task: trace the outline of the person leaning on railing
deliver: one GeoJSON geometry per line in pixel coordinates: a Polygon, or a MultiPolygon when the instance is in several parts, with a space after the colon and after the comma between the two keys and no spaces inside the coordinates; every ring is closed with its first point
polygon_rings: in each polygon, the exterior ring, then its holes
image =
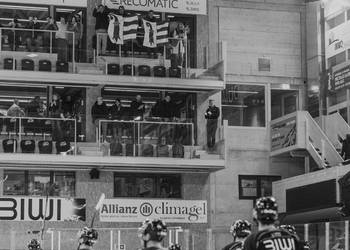
{"type": "MultiPolygon", "coordinates": [[[[54,47],[55,36],[55,32],[44,32],[43,35],[43,45],[45,49],[46,52],[50,52],[50,46],[54,47]]],[[[58,30],[58,28],[54,20],[51,16],[48,16],[46,19],[47,22],[40,28],[43,30],[50,30],[54,31],[58,30]]]]}
{"type": "Polygon", "coordinates": [[[25,31],[25,37],[26,47],[27,51],[31,52],[34,51],[38,51],[39,47],[43,45],[43,39],[41,34],[34,30],[39,30],[41,27],[40,23],[38,22],[38,18],[36,17],[30,16],[29,19],[28,23],[26,24],[25,29],[31,30],[29,31],[25,31]]]}
{"type": "Polygon", "coordinates": [[[69,34],[68,45],[69,43],[69,60],[71,60],[73,55],[73,40],[74,42],[74,47],[75,45],[74,52],[74,58],[76,62],[79,61],[79,50],[80,42],[82,38],[82,30],[81,23],[78,22],[76,16],[72,16],[72,17],[68,25],[68,31],[70,31],[74,32],[74,41],[73,39],[73,35],[71,34],[69,34]]]}
{"type": "MultiPolygon", "coordinates": [[[[99,96],[96,101],[91,110],[92,119],[95,126],[99,131],[99,121],[108,119],[109,113],[109,112],[108,108],[106,104],[101,96],[99,96]]],[[[102,122],[101,125],[101,129],[103,143],[106,139],[107,127],[107,122],[102,122]]]]}
{"type": "MultiPolygon", "coordinates": [[[[119,120],[117,121],[125,120],[126,118],[126,111],[124,107],[123,107],[120,99],[116,99],[115,103],[111,106],[109,110],[110,118],[113,120],[119,120]]],[[[121,142],[121,138],[126,129],[125,125],[121,123],[112,123],[113,139],[117,141],[117,142],[121,142]]]]}
{"type": "Polygon", "coordinates": [[[61,62],[67,62],[68,52],[68,48],[67,33],[68,25],[64,17],[61,17],[60,19],[60,23],[57,24],[58,30],[56,33],[57,51],[57,60],[61,62]]]}
{"type": "Polygon", "coordinates": [[[21,26],[17,18],[14,18],[13,21],[9,22],[7,25],[3,25],[0,27],[10,28],[14,28],[10,30],[8,29],[6,29],[2,30],[3,34],[1,35],[7,35],[8,41],[9,46],[11,51],[16,51],[18,47],[20,44],[20,32],[15,30],[16,28],[20,28],[21,26]]]}
{"type": "Polygon", "coordinates": [[[64,118],[64,117],[62,109],[62,103],[59,96],[56,94],[55,93],[52,97],[52,100],[49,106],[49,114],[50,118],[56,118],[56,119],[51,121],[52,127],[53,140],[59,141],[62,140],[62,131],[60,119],[59,121],[58,118],[64,118]]]}

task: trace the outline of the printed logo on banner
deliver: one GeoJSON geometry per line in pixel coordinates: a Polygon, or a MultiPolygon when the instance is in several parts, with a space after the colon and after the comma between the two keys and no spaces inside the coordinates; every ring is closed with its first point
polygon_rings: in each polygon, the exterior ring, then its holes
{"type": "Polygon", "coordinates": [[[116,10],[120,6],[124,6],[126,10],[146,11],[151,9],[157,12],[165,12],[186,14],[205,15],[207,14],[207,0],[104,0],[105,4],[110,8],[115,8],[116,10]]]}
{"type": "Polygon", "coordinates": [[[271,127],[271,151],[273,151],[289,147],[295,145],[296,143],[297,130],[296,129],[296,117],[293,117],[274,124],[271,127]]]}
{"type": "Polygon", "coordinates": [[[100,211],[100,221],[105,222],[141,222],[148,218],[158,218],[167,222],[182,223],[207,223],[207,202],[203,200],[171,200],[167,201],[161,200],[146,200],[124,199],[106,199],[100,211]]]}
{"type": "MultiPolygon", "coordinates": [[[[33,197],[34,198],[28,197],[14,197],[0,197],[0,220],[17,221],[35,221],[42,220],[45,215],[45,198],[33,197]]],[[[79,221],[77,220],[85,221],[86,217],[86,203],[85,199],[75,199],[53,198],[49,198],[47,203],[46,220],[49,221],[79,221]]]]}

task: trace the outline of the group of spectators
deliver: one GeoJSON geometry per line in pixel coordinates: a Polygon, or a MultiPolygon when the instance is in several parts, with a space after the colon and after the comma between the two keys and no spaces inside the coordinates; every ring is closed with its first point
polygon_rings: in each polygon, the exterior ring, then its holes
{"type": "Polygon", "coordinates": [[[41,122],[35,123],[36,128],[33,128],[33,131],[42,131],[41,127],[44,127],[47,121],[51,128],[51,132],[55,140],[60,140],[72,138],[74,134],[74,124],[68,121],[64,122],[65,119],[76,119],[78,122],[82,120],[82,115],[84,112],[83,108],[82,99],[80,99],[73,101],[71,96],[67,95],[63,101],[58,94],[54,94],[48,108],[45,104],[43,100],[38,96],[34,97],[32,101],[27,105],[25,107],[21,107],[18,99],[14,99],[13,104],[9,108],[6,115],[12,117],[24,117],[47,118],[45,117],[54,118],[60,118],[56,120],[54,119],[46,121],[44,120],[37,120],[41,122]]]}
{"type": "MultiPolygon", "coordinates": [[[[113,13],[125,17],[132,15],[133,13],[125,10],[124,6],[120,6],[118,10],[113,10],[104,5],[96,5],[92,15],[96,18],[95,28],[96,36],[96,47],[101,54],[106,54],[107,50],[110,51],[117,49],[109,40],[107,34],[109,23],[109,14],[113,13]]],[[[172,25],[169,25],[169,45],[167,48],[169,52],[171,61],[171,66],[174,67],[183,66],[184,57],[186,50],[187,36],[189,32],[189,26],[181,22],[172,22],[172,25]]],[[[131,43],[134,43],[134,50],[142,48],[150,55],[154,57],[163,53],[163,47],[159,48],[143,48],[143,19],[152,22],[159,22],[161,20],[155,16],[153,10],[149,10],[145,15],[139,17],[139,25],[137,39],[133,41],[129,42],[122,46],[122,50],[125,55],[127,55],[127,51],[130,50],[131,43]]]]}
{"type": "MultiPolygon", "coordinates": [[[[99,127],[99,120],[114,120],[127,121],[134,120],[139,121],[144,119],[146,115],[146,106],[142,99],[141,95],[136,95],[135,100],[133,100],[128,108],[123,106],[120,99],[116,99],[113,105],[110,107],[107,106],[102,97],[98,97],[95,103],[92,108],[91,113],[93,121],[96,127],[99,127]]],[[[152,108],[149,115],[154,118],[158,118],[162,121],[174,121],[178,116],[176,103],[172,102],[170,95],[166,95],[163,99],[158,101],[152,108]]],[[[127,126],[116,123],[112,125],[113,136],[116,140],[120,140],[121,136],[127,130],[127,126]]],[[[106,139],[108,124],[104,121],[101,125],[101,132],[104,141],[106,139]]]]}
{"type": "Polygon", "coordinates": [[[73,42],[74,40],[75,52],[75,61],[79,60],[80,47],[82,43],[83,29],[80,16],[76,14],[69,17],[67,21],[65,17],[61,17],[58,23],[50,16],[47,17],[45,22],[39,21],[37,17],[30,16],[25,24],[19,22],[17,18],[7,24],[1,25],[0,27],[9,28],[12,29],[4,29],[2,39],[2,44],[8,44],[11,51],[16,51],[20,45],[24,45],[26,50],[30,52],[45,52],[56,51],[58,55],[58,61],[66,62],[72,59],[73,51],[73,42]],[[75,33],[73,41],[73,33],[75,33]],[[55,32],[48,32],[53,31],[55,32]]]}

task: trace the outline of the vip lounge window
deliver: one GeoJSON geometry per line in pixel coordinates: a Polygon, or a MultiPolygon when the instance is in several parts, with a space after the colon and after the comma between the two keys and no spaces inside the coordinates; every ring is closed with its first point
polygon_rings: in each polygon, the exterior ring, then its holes
{"type": "Polygon", "coordinates": [[[222,112],[223,120],[228,120],[228,125],[231,126],[260,127],[266,127],[265,108],[265,86],[252,85],[227,84],[225,89],[222,93],[222,112]]]}
{"type": "Polygon", "coordinates": [[[134,197],[161,198],[181,198],[181,176],[176,174],[172,175],[150,175],[146,174],[138,175],[134,173],[115,173],[114,178],[114,197],[134,197]]]}
{"type": "Polygon", "coordinates": [[[281,178],[280,176],[267,176],[245,175],[239,175],[239,198],[242,199],[256,199],[263,196],[271,196],[272,194],[272,182],[282,179],[281,178]]]}
{"type": "Polygon", "coordinates": [[[67,172],[39,171],[30,171],[8,170],[4,170],[4,176],[8,176],[6,182],[4,182],[4,195],[20,195],[41,196],[46,195],[47,189],[50,196],[69,197],[75,197],[75,172],[67,172]]]}

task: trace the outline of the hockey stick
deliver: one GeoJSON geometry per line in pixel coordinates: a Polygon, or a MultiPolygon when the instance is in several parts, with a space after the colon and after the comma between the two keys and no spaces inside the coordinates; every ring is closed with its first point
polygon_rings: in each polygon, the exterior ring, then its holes
{"type": "Polygon", "coordinates": [[[91,223],[90,228],[93,228],[93,226],[95,219],[96,216],[102,206],[105,199],[105,195],[106,194],[102,193],[97,204],[96,204],[94,213],[92,219],[91,223]]]}
{"type": "Polygon", "coordinates": [[[43,242],[43,237],[45,228],[46,220],[47,209],[48,203],[49,195],[54,188],[55,187],[55,183],[51,184],[48,189],[47,187],[45,201],[44,216],[42,222],[42,226],[40,234],[40,241],[43,242]]]}
{"type": "Polygon", "coordinates": [[[6,175],[1,181],[0,179],[0,184],[4,183],[8,178],[8,175],[6,175]]]}

